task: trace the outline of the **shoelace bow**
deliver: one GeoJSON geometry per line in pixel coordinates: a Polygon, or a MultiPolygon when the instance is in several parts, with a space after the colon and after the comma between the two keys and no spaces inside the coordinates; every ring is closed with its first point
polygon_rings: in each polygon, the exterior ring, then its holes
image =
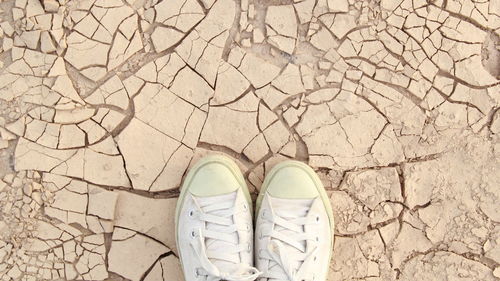
{"type": "Polygon", "coordinates": [[[316,218],[308,216],[291,219],[285,219],[275,214],[270,218],[265,217],[265,219],[275,224],[275,227],[271,232],[270,237],[271,239],[268,245],[267,251],[263,251],[264,255],[261,257],[276,263],[277,267],[270,265],[267,271],[260,277],[268,278],[274,280],[297,281],[313,281],[313,272],[310,271],[310,263],[315,261],[318,248],[315,246],[309,249],[305,246],[308,241],[316,242],[316,239],[312,233],[305,233],[304,226],[308,224],[312,224],[316,222],[316,218]],[[286,234],[283,233],[284,230],[288,230],[286,234]],[[278,231],[276,228],[282,228],[278,231]],[[296,264],[299,264],[298,269],[296,264]]]}
{"type": "Polygon", "coordinates": [[[232,234],[238,231],[236,224],[234,224],[232,218],[235,213],[234,203],[230,201],[224,202],[217,202],[201,208],[201,212],[196,213],[197,218],[207,223],[211,223],[223,227],[218,227],[217,230],[202,229],[198,229],[197,233],[192,233],[193,238],[190,243],[195,252],[202,267],[197,274],[201,276],[205,276],[207,281],[217,281],[221,280],[234,281],[253,281],[262,273],[257,269],[247,264],[239,263],[235,263],[233,255],[248,250],[248,245],[241,244],[234,245],[232,234]],[[204,239],[212,239],[212,241],[221,241],[226,242],[227,246],[223,250],[215,251],[209,251],[204,239]],[[233,264],[229,267],[225,267],[224,270],[219,269],[210,259],[222,260],[233,264]]]}

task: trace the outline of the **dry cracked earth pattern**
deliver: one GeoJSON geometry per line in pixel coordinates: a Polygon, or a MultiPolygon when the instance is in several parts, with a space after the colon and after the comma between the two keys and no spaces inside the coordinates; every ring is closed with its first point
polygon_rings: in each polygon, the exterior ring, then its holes
{"type": "Polygon", "coordinates": [[[188,168],[202,156],[221,152],[237,160],[255,196],[265,175],[274,164],[290,157],[307,162],[319,173],[331,197],[336,219],[335,249],[328,280],[499,280],[500,276],[500,41],[500,0],[490,0],[58,0],[9,0],[0,2],[0,280],[107,280],[182,281],[173,232],[173,214],[179,187],[188,168]]]}

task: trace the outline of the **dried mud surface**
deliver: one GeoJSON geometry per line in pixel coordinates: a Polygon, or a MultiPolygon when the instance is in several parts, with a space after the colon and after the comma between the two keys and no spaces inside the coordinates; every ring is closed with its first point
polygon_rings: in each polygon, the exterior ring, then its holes
{"type": "Polygon", "coordinates": [[[336,219],[335,246],[329,280],[500,280],[500,110],[499,0],[270,0],[10,0],[0,2],[0,280],[182,280],[173,233],[173,215],[180,184],[188,168],[202,156],[218,152],[236,158],[255,196],[267,171],[280,160],[292,158],[305,161],[318,171],[330,195],[336,219]]]}

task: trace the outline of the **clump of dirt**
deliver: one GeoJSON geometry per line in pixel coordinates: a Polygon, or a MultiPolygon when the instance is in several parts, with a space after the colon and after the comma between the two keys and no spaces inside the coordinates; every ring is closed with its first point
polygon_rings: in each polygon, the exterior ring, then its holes
{"type": "Polygon", "coordinates": [[[500,79],[500,36],[492,31],[486,38],[485,42],[483,43],[481,55],[482,57],[482,63],[486,70],[493,76],[497,79],[500,79]]]}

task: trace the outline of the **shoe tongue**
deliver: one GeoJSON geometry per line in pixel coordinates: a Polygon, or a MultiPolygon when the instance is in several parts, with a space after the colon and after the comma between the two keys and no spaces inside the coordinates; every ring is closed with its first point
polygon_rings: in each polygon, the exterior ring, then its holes
{"type": "MultiPolygon", "coordinates": [[[[307,216],[309,210],[314,200],[315,199],[292,199],[272,198],[273,213],[277,215],[286,220],[291,220],[307,216]]],[[[285,248],[286,252],[292,255],[299,255],[304,253],[294,247],[282,242],[282,243],[285,248]]],[[[276,225],[275,230],[281,233],[286,236],[294,236],[297,234],[292,231],[276,225]]],[[[292,261],[291,259],[287,261],[294,270],[298,270],[302,263],[298,261],[292,261]]],[[[281,270],[279,266],[277,264],[270,266],[271,271],[274,268],[281,270]]],[[[306,248],[306,242],[302,241],[301,243],[304,248],[306,248]]]]}
{"type": "MultiPolygon", "coordinates": [[[[238,237],[237,232],[231,233],[231,243],[225,241],[215,240],[210,238],[206,238],[205,242],[207,253],[214,252],[222,252],[226,249],[233,249],[235,245],[237,245],[239,241],[238,237]]],[[[232,193],[217,196],[207,197],[197,197],[197,201],[200,207],[204,208],[203,207],[221,202],[229,202],[227,201],[236,202],[237,191],[232,193]]],[[[234,264],[240,263],[240,258],[239,254],[235,253],[230,255],[232,262],[216,259],[208,255],[209,260],[222,272],[228,273],[234,268],[234,264]]],[[[217,232],[223,230],[227,228],[227,226],[206,222],[205,229],[217,232]]],[[[226,210],[218,210],[209,212],[207,213],[218,216],[228,211],[226,210]]]]}
{"type": "Polygon", "coordinates": [[[272,204],[274,213],[279,216],[286,219],[290,219],[302,217],[306,216],[314,200],[315,199],[290,199],[276,198],[272,198],[272,204]]]}

